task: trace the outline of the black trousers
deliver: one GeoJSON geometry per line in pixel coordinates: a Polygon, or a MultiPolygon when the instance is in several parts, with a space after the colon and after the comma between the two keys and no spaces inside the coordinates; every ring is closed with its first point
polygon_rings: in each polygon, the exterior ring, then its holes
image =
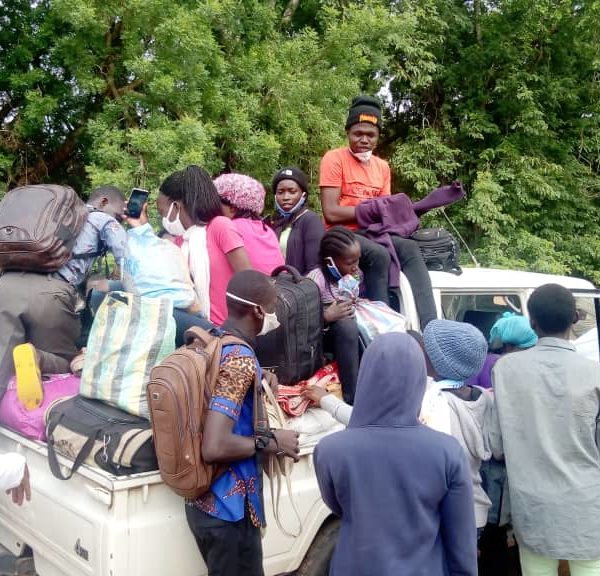
{"type": "Polygon", "coordinates": [[[264,576],[262,564],[263,558],[260,528],[253,525],[248,512],[242,520],[235,522],[229,522],[215,518],[205,513],[192,504],[185,504],[187,520],[208,570],[209,576],[264,576]]]}
{"type": "Polygon", "coordinates": [[[357,323],[354,318],[349,318],[336,321],[330,324],[329,328],[325,334],[324,344],[326,350],[330,350],[338,364],[339,374],[342,385],[342,389],[344,401],[352,405],[354,400],[358,375],[360,356],[359,333],[357,323]]]}
{"type": "Polygon", "coordinates": [[[421,332],[429,322],[437,317],[435,304],[430,277],[426,266],[418,245],[414,240],[403,238],[399,236],[391,235],[391,238],[400,263],[401,268],[410,283],[419,316],[421,332]]]}
{"type": "MultiPolygon", "coordinates": [[[[425,328],[428,322],[437,317],[437,315],[430,277],[417,243],[413,240],[391,235],[391,238],[403,272],[410,283],[419,316],[421,331],[425,328]]],[[[377,300],[385,302],[395,309],[399,310],[399,302],[396,301],[400,294],[395,290],[389,291],[389,269],[391,258],[384,247],[361,235],[361,231],[357,231],[357,238],[361,248],[361,258],[359,265],[364,274],[367,296],[370,300],[377,300]]]]}
{"type": "Polygon", "coordinates": [[[361,231],[356,231],[356,237],[361,249],[361,257],[359,262],[359,266],[364,275],[367,299],[374,301],[382,301],[389,305],[389,295],[388,291],[389,279],[389,269],[391,260],[390,256],[384,247],[368,239],[362,235],[361,231]]]}

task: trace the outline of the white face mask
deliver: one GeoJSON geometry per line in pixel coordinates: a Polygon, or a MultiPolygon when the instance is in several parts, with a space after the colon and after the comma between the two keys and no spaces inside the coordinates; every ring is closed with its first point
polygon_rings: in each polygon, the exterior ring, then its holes
{"type": "Polygon", "coordinates": [[[183,236],[186,231],[185,227],[181,223],[180,219],[179,210],[175,219],[176,220],[170,221],[169,219],[175,203],[171,203],[168,211],[167,216],[162,218],[162,226],[167,233],[173,236],[183,236]]]}
{"type": "Polygon", "coordinates": [[[259,304],[253,302],[242,298],[233,294],[229,292],[226,292],[226,296],[231,299],[251,306],[256,306],[260,308],[264,315],[262,327],[260,331],[257,335],[262,337],[272,331],[276,330],[280,325],[277,316],[276,312],[270,313],[266,313],[259,304]]]}
{"type": "Polygon", "coordinates": [[[368,162],[370,159],[372,155],[372,151],[369,151],[357,153],[354,152],[350,149],[351,154],[360,161],[364,163],[368,162]]]}

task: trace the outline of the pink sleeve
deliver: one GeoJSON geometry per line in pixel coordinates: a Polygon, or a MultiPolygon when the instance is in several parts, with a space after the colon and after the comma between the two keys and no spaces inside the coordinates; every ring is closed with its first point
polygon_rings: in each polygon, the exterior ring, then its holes
{"type": "Polygon", "coordinates": [[[242,236],[235,227],[233,223],[229,218],[222,216],[218,216],[212,221],[208,232],[213,237],[215,245],[225,254],[226,254],[238,248],[244,247],[244,242],[242,236]]]}

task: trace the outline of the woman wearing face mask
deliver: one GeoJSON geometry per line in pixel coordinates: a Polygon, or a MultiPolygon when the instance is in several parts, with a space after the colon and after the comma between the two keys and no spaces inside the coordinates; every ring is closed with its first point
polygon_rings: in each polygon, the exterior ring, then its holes
{"type": "Polygon", "coordinates": [[[234,274],[240,271],[252,268],[242,238],[230,219],[222,215],[221,202],[216,189],[208,173],[198,166],[189,166],[183,170],[171,174],[161,185],[157,203],[158,210],[161,214],[163,227],[168,234],[183,237],[182,249],[189,264],[191,274],[200,304],[202,313],[214,323],[220,326],[227,317],[227,310],[225,294],[227,285],[234,274]]]}
{"type": "Polygon", "coordinates": [[[362,273],[358,267],[361,250],[355,235],[345,227],[335,226],[325,233],[320,244],[319,265],[306,276],[315,282],[319,289],[324,310],[323,315],[327,330],[324,342],[325,348],[331,351],[338,364],[344,399],[349,405],[353,403],[359,367],[360,354],[358,326],[354,318],[353,301],[341,299],[337,283],[343,276],[350,275],[362,279],[362,273]]]}
{"type": "Polygon", "coordinates": [[[293,167],[286,167],[278,171],[275,175],[272,182],[272,189],[275,196],[275,207],[277,212],[271,219],[271,224],[279,240],[279,244],[286,263],[298,269],[303,276],[319,266],[319,246],[324,233],[324,226],[320,217],[307,207],[308,197],[308,180],[305,174],[300,169],[293,167]]]}

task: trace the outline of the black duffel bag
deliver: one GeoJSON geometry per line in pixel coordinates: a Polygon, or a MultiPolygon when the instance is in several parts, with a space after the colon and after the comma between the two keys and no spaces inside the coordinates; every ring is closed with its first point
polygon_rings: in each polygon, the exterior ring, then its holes
{"type": "Polygon", "coordinates": [[[458,244],[452,234],[443,228],[426,228],[417,230],[411,237],[418,245],[428,270],[433,271],[440,271],[452,273],[456,275],[462,274],[462,270],[459,263],[460,250],[458,244]]]}
{"type": "Polygon", "coordinates": [[[151,424],[148,420],[135,416],[97,400],[76,396],[57,403],[48,411],[46,421],[48,448],[48,459],[51,471],[58,478],[68,480],[83,463],[97,467],[116,475],[125,475],[158,470],[158,465],[153,441],[151,424]],[[72,460],[73,464],[68,474],[63,476],[58,460],[57,454],[72,460]]]}
{"type": "Polygon", "coordinates": [[[321,299],[318,287],[312,280],[302,277],[296,269],[290,266],[280,266],[272,272],[278,294],[276,311],[280,326],[277,330],[257,339],[256,354],[261,367],[273,369],[281,384],[293,384],[309,378],[323,366],[322,334],[323,330],[323,320],[321,299]]]}

